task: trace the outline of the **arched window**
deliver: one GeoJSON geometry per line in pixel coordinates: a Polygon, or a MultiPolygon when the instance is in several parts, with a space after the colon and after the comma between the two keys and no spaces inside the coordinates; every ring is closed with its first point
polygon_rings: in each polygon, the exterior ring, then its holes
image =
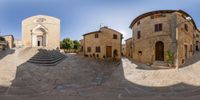
{"type": "Polygon", "coordinates": [[[184,26],[186,31],[188,31],[188,25],[186,23],[184,26]]]}
{"type": "Polygon", "coordinates": [[[141,31],[138,31],[137,34],[137,39],[140,39],[141,37],[141,31]]]}

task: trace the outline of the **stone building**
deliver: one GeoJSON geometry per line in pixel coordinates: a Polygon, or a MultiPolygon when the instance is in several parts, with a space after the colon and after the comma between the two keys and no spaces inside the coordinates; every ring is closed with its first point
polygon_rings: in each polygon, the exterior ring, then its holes
{"type": "Polygon", "coordinates": [[[130,27],[132,29],[133,35],[133,44],[134,46],[133,51],[133,55],[132,55],[134,60],[144,63],[151,64],[157,61],[167,62],[167,61],[171,60],[166,56],[170,51],[173,56],[171,59],[173,61],[173,65],[177,67],[177,68],[182,65],[183,65],[186,59],[190,58],[194,54],[196,46],[196,42],[200,42],[196,40],[195,33],[197,37],[198,37],[199,31],[194,21],[191,16],[187,13],[181,10],[161,10],[157,11],[154,11],[143,14],[134,19],[131,24],[130,27]]]}
{"type": "Polygon", "coordinates": [[[197,31],[196,29],[195,33],[194,37],[195,35],[195,40],[194,41],[195,45],[194,50],[195,48],[197,52],[198,51],[200,50],[200,31],[198,29],[197,31]]]}
{"type": "Polygon", "coordinates": [[[5,40],[6,39],[1,36],[0,37],[0,51],[5,50],[8,44],[5,40]]]}
{"type": "Polygon", "coordinates": [[[11,49],[12,48],[14,47],[14,39],[13,35],[4,35],[3,37],[7,43],[7,48],[11,49]]]}
{"type": "Polygon", "coordinates": [[[82,35],[84,36],[83,43],[83,51],[85,56],[96,58],[100,58],[102,59],[107,58],[111,58],[120,59],[121,58],[121,54],[122,50],[121,51],[122,39],[122,35],[121,33],[107,27],[103,27],[98,31],[92,32],[82,35]]]}
{"type": "Polygon", "coordinates": [[[132,40],[133,42],[132,38],[128,38],[130,39],[125,40],[126,44],[126,57],[131,58],[133,57],[133,52],[132,51],[133,45],[132,40]]]}
{"type": "Polygon", "coordinates": [[[38,15],[36,16],[30,17],[22,21],[22,42],[23,46],[28,47],[44,47],[48,49],[56,49],[60,48],[60,20],[56,18],[48,16],[42,15],[38,15]]]}
{"type": "Polygon", "coordinates": [[[126,44],[122,44],[122,56],[126,56],[126,44]]]}
{"type": "Polygon", "coordinates": [[[79,52],[77,53],[82,54],[84,53],[84,40],[82,39],[78,42],[80,42],[80,45],[79,52]]]}
{"type": "Polygon", "coordinates": [[[20,40],[15,39],[14,42],[15,47],[19,48],[22,47],[22,41],[20,40]]]}

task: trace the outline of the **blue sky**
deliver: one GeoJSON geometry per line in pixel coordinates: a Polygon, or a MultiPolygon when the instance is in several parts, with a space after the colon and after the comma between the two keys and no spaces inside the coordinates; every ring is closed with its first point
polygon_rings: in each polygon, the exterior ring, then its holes
{"type": "Polygon", "coordinates": [[[21,21],[26,18],[31,16],[38,15],[47,15],[59,18],[61,21],[61,39],[68,37],[74,40],[80,40],[82,37],[82,35],[88,32],[99,30],[100,26],[107,26],[123,33],[125,39],[131,37],[132,33],[129,26],[133,19],[145,12],[156,10],[177,9],[181,9],[185,11],[191,15],[194,19],[198,27],[200,27],[200,0],[0,0],[0,29],[1,35],[13,34],[15,38],[20,39],[21,37],[21,21]]]}

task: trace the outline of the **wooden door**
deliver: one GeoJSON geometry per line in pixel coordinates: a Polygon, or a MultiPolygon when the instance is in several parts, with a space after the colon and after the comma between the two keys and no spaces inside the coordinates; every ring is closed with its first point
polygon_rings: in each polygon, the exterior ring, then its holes
{"type": "Polygon", "coordinates": [[[164,61],[164,43],[162,42],[157,42],[155,48],[156,48],[155,51],[156,56],[154,57],[156,57],[156,61],[164,61]]]}
{"type": "Polygon", "coordinates": [[[106,49],[106,57],[112,57],[112,46],[107,46],[106,49]]]}

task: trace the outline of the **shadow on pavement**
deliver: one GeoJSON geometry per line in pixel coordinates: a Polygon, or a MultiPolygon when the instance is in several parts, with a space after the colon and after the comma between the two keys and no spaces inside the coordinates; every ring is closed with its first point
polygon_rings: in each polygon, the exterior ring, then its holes
{"type": "Polygon", "coordinates": [[[7,56],[8,55],[15,53],[15,50],[13,49],[7,49],[9,50],[1,51],[0,52],[0,60],[7,56]]]}
{"type": "Polygon", "coordinates": [[[124,100],[131,100],[135,99],[140,100],[153,100],[157,99],[158,100],[162,99],[162,100],[166,99],[167,100],[171,99],[178,100],[185,100],[190,97],[199,96],[200,92],[199,86],[195,86],[184,83],[180,83],[168,86],[160,87],[155,87],[145,86],[131,82],[127,79],[125,75],[124,70],[127,66],[123,65],[123,61],[117,62],[97,60],[89,58],[86,58],[75,55],[68,55],[68,57],[62,62],[56,66],[52,66],[46,67],[35,65],[27,62],[17,67],[17,71],[16,76],[12,83],[12,85],[8,88],[0,88],[0,94],[5,97],[5,95],[12,95],[7,98],[16,97],[20,99],[39,100],[64,100],[68,98],[72,100],[76,99],[77,100],[115,100],[119,99],[124,100]]]}

